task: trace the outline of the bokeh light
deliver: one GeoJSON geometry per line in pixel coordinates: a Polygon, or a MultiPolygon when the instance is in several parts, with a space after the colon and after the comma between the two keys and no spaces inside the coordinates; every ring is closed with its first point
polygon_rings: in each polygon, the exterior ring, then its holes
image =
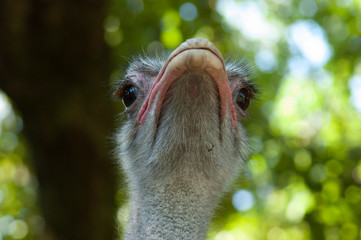
{"type": "Polygon", "coordinates": [[[197,17],[198,13],[197,7],[193,4],[189,2],[187,2],[180,6],[179,11],[179,13],[182,19],[186,21],[192,21],[197,17]]]}
{"type": "Polygon", "coordinates": [[[228,24],[232,25],[237,29],[242,32],[245,37],[251,40],[269,41],[276,42],[280,36],[280,32],[276,24],[272,24],[266,17],[268,12],[264,4],[256,1],[244,1],[240,2],[231,0],[221,0],[217,2],[217,9],[225,18],[228,24]]]}
{"type": "Polygon", "coordinates": [[[315,22],[311,20],[301,20],[289,26],[288,30],[289,34],[288,41],[290,45],[291,52],[297,51],[310,63],[312,67],[318,68],[324,66],[329,60],[332,54],[332,49],[328,42],[326,35],[323,29],[315,22]]]}
{"type": "Polygon", "coordinates": [[[357,76],[352,76],[349,81],[349,86],[351,93],[350,99],[351,103],[355,106],[358,111],[361,112],[361,75],[355,75],[357,76]]]}
{"type": "Polygon", "coordinates": [[[43,219],[39,214],[39,210],[36,205],[36,192],[37,182],[23,158],[24,154],[22,143],[18,135],[22,128],[23,123],[20,117],[16,115],[8,98],[5,94],[0,91],[0,239],[37,239],[43,232],[43,221],[33,221],[36,219],[43,219]]]}
{"type": "Polygon", "coordinates": [[[241,211],[246,211],[250,209],[254,204],[254,198],[252,193],[246,190],[238,190],[233,196],[232,202],[234,207],[238,210],[241,211]]]}
{"type": "Polygon", "coordinates": [[[307,17],[311,17],[315,15],[317,11],[317,5],[315,1],[311,0],[303,0],[299,3],[299,7],[301,14],[307,17]]]}
{"type": "Polygon", "coordinates": [[[178,12],[174,10],[168,10],[164,15],[161,22],[162,24],[161,40],[165,47],[170,48],[174,48],[178,46],[183,40],[182,32],[179,30],[179,26],[181,22],[181,19],[178,12]]]}
{"type": "Polygon", "coordinates": [[[103,25],[105,30],[104,35],[104,39],[107,44],[112,47],[116,47],[117,46],[122,42],[123,38],[123,34],[120,28],[120,19],[114,16],[108,16],[104,21],[104,25],[103,25]]]}

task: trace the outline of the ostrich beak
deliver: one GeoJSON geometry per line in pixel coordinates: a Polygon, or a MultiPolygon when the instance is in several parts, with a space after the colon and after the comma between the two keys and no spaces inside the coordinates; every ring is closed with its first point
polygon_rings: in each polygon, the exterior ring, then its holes
{"type": "Polygon", "coordinates": [[[190,39],[183,43],[176,49],[171,54],[163,67],[159,73],[151,89],[138,114],[138,123],[143,124],[153,104],[155,104],[155,110],[156,118],[158,118],[165,96],[169,88],[174,82],[177,79],[188,71],[197,70],[203,71],[212,77],[216,84],[220,98],[220,114],[222,121],[225,117],[228,106],[231,117],[231,123],[234,128],[236,125],[236,114],[232,99],[232,96],[227,75],[225,68],[224,60],[221,54],[214,44],[205,39],[199,38],[193,38],[195,39],[190,39]]]}

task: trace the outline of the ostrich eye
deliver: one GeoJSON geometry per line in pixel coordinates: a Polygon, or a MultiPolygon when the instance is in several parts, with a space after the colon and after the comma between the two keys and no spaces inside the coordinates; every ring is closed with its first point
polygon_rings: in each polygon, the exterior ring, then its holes
{"type": "Polygon", "coordinates": [[[128,107],[132,105],[135,101],[137,98],[137,88],[135,86],[131,85],[126,85],[128,86],[125,86],[121,94],[121,98],[125,106],[128,107]]]}
{"type": "Polygon", "coordinates": [[[241,88],[238,92],[236,102],[239,107],[243,110],[245,111],[248,107],[250,102],[250,94],[247,88],[241,88]]]}

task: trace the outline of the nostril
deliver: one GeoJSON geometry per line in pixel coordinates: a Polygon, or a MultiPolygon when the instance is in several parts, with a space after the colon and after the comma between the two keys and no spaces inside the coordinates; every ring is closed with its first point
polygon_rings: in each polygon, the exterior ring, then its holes
{"type": "Polygon", "coordinates": [[[208,47],[209,43],[210,42],[206,39],[202,38],[192,38],[194,39],[190,39],[186,41],[191,47],[206,47],[204,48],[208,47]]]}
{"type": "Polygon", "coordinates": [[[186,57],[186,64],[188,68],[192,69],[197,68],[204,69],[205,55],[203,52],[199,52],[198,54],[187,54],[186,57]]]}

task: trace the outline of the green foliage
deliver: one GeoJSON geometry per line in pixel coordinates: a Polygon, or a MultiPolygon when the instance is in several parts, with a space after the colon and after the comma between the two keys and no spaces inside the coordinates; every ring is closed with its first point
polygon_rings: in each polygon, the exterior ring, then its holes
{"type": "Polygon", "coordinates": [[[27,152],[20,134],[19,134],[22,129],[22,120],[14,111],[4,93],[0,92],[0,239],[37,239],[44,230],[44,222],[37,206],[37,198],[36,194],[37,186],[37,182],[35,177],[29,168],[26,158],[27,152]]]}
{"type": "MultiPolygon", "coordinates": [[[[174,48],[187,38],[196,37],[205,37],[216,44],[225,55],[235,57],[246,56],[255,66],[254,78],[261,90],[260,96],[250,107],[250,119],[243,120],[249,133],[253,154],[248,163],[247,172],[237,185],[239,189],[247,190],[253,197],[252,207],[246,210],[235,210],[230,201],[225,202],[210,233],[211,239],[356,239],[360,238],[361,214],[360,177],[361,147],[361,115],[352,102],[350,96],[354,90],[348,83],[351,77],[361,75],[361,59],[359,54],[361,50],[360,25],[361,7],[359,1],[284,1],[194,1],[190,1],[197,10],[197,16],[191,21],[185,19],[181,11],[184,1],[126,1],[122,2],[116,1],[110,11],[111,16],[115,17],[122,23],[118,26],[126,36],[114,50],[116,61],[123,62],[118,56],[129,56],[139,49],[150,51],[174,48]],[[298,46],[296,33],[291,29],[296,26],[309,26],[323,41],[323,45],[316,45],[315,51],[326,49],[318,55],[324,55],[324,60],[307,52],[318,39],[313,39],[311,45],[305,50],[298,46]],[[251,9],[256,5],[261,15],[243,23],[242,15],[247,13],[229,8],[222,10],[229,3],[251,9]],[[235,10],[236,17],[230,17],[235,10]],[[262,31],[253,31],[258,27],[262,31]]],[[[113,78],[120,77],[116,69],[113,78]]]]}

